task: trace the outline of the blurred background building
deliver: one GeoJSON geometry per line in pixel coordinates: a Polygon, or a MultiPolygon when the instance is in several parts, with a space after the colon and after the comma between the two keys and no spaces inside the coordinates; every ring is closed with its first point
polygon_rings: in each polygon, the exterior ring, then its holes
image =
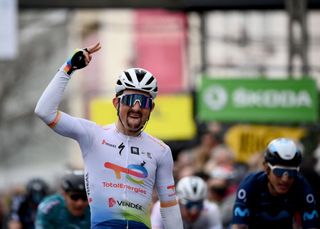
{"type": "MultiPolygon", "coordinates": [[[[244,161],[252,154],[262,149],[268,140],[279,135],[289,135],[298,140],[305,140],[308,144],[307,150],[311,153],[318,143],[315,134],[318,129],[318,92],[320,85],[320,4],[315,1],[248,1],[195,1],[156,1],[152,3],[145,1],[125,1],[118,3],[111,1],[70,1],[0,0],[1,29],[0,34],[1,49],[10,51],[0,53],[0,189],[5,189],[39,175],[52,182],[68,167],[82,167],[82,162],[78,146],[71,140],[62,137],[49,130],[33,113],[36,103],[42,92],[59,67],[76,47],[85,47],[98,41],[102,43],[102,50],[97,54],[89,67],[76,73],[70,83],[60,109],[73,115],[92,119],[102,125],[112,122],[115,118],[115,113],[110,103],[114,92],[115,79],[123,69],[133,66],[145,67],[155,74],[159,81],[160,95],[157,99],[157,108],[146,130],[167,142],[172,147],[174,158],[185,148],[197,143],[203,125],[216,121],[222,124],[226,140],[236,153],[238,159],[244,161]],[[293,119],[246,119],[234,117],[229,118],[214,116],[215,112],[207,114],[201,113],[201,103],[199,91],[205,90],[205,86],[215,79],[235,81],[236,80],[265,80],[266,84],[277,85],[278,80],[312,80],[303,89],[317,92],[312,101],[313,116],[304,121],[304,117],[293,119]]],[[[263,90],[261,84],[258,89],[263,90]]]]}

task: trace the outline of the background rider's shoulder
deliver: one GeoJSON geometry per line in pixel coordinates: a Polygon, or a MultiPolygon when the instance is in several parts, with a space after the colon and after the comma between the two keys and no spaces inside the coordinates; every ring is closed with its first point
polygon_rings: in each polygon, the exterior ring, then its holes
{"type": "Polygon", "coordinates": [[[43,214],[48,215],[53,213],[57,211],[59,211],[60,207],[64,205],[63,198],[60,194],[55,194],[47,197],[41,202],[38,208],[39,211],[43,214]]]}

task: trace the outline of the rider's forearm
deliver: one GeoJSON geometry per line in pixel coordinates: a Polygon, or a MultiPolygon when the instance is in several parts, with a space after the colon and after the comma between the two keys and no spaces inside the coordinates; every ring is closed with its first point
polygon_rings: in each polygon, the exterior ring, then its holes
{"type": "Polygon", "coordinates": [[[73,73],[77,70],[85,67],[89,63],[86,59],[85,53],[90,51],[86,49],[76,49],[72,55],[68,59],[61,67],[43,93],[38,102],[36,107],[35,112],[43,121],[53,128],[59,119],[58,106],[61,101],[63,93],[70,78],[73,73]]]}
{"type": "Polygon", "coordinates": [[[39,100],[35,109],[35,112],[43,121],[49,125],[51,123],[57,118],[58,112],[58,107],[60,103],[65,89],[70,78],[71,77],[61,70],[59,70],[49,84],[43,93],[39,100]]]}
{"type": "Polygon", "coordinates": [[[169,207],[161,207],[160,210],[164,226],[165,226],[165,229],[183,229],[183,227],[181,215],[180,211],[179,204],[176,204],[176,205],[169,207]]]}
{"type": "Polygon", "coordinates": [[[76,70],[84,68],[88,65],[92,58],[92,54],[96,52],[101,49],[100,43],[99,42],[94,45],[87,48],[81,49],[76,49],[72,55],[68,59],[61,67],[40,98],[35,109],[35,113],[46,123],[52,128],[56,125],[60,118],[60,114],[58,111],[58,106],[62,98],[63,93],[69,80],[71,76],[76,70]]]}

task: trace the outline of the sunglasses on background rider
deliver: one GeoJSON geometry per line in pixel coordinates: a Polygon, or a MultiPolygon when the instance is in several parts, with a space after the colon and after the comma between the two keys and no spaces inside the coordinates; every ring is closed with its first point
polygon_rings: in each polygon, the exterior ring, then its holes
{"type": "Polygon", "coordinates": [[[87,196],[85,193],[72,193],[70,194],[69,195],[70,199],[74,201],[79,201],[77,200],[82,199],[84,201],[88,201],[87,196]]]}
{"type": "Polygon", "coordinates": [[[193,209],[202,210],[204,205],[204,201],[203,200],[199,201],[187,201],[181,204],[186,208],[188,209],[186,210],[190,210],[189,211],[193,209]]]}
{"type": "Polygon", "coordinates": [[[276,176],[281,177],[285,174],[292,178],[296,178],[297,177],[299,172],[299,168],[297,167],[276,166],[272,166],[269,162],[268,165],[271,170],[276,176]]]}
{"type": "Polygon", "coordinates": [[[142,94],[122,94],[124,95],[119,96],[120,102],[124,105],[126,105],[132,107],[134,106],[136,102],[139,102],[141,108],[145,108],[150,109],[152,108],[152,102],[153,102],[152,98],[142,94]]]}

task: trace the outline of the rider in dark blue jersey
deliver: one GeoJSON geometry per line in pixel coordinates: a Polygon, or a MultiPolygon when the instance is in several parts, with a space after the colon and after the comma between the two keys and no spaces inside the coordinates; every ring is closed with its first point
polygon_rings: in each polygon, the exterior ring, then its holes
{"type": "Polygon", "coordinates": [[[281,138],[271,141],[266,150],[264,164],[265,171],[250,174],[242,181],[238,188],[236,199],[233,210],[233,214],[232,229],[245,228],[251,228],[258,229],[271,228],[292,229],[295,222],[299,222],[302,228],[319,228],[319,213],[316,208],[316,203],[314,194],[312,189],[304,177],[299,172],[299,167],[302,160],[301,151],[292,140],[285,138],[281,138]]]}

